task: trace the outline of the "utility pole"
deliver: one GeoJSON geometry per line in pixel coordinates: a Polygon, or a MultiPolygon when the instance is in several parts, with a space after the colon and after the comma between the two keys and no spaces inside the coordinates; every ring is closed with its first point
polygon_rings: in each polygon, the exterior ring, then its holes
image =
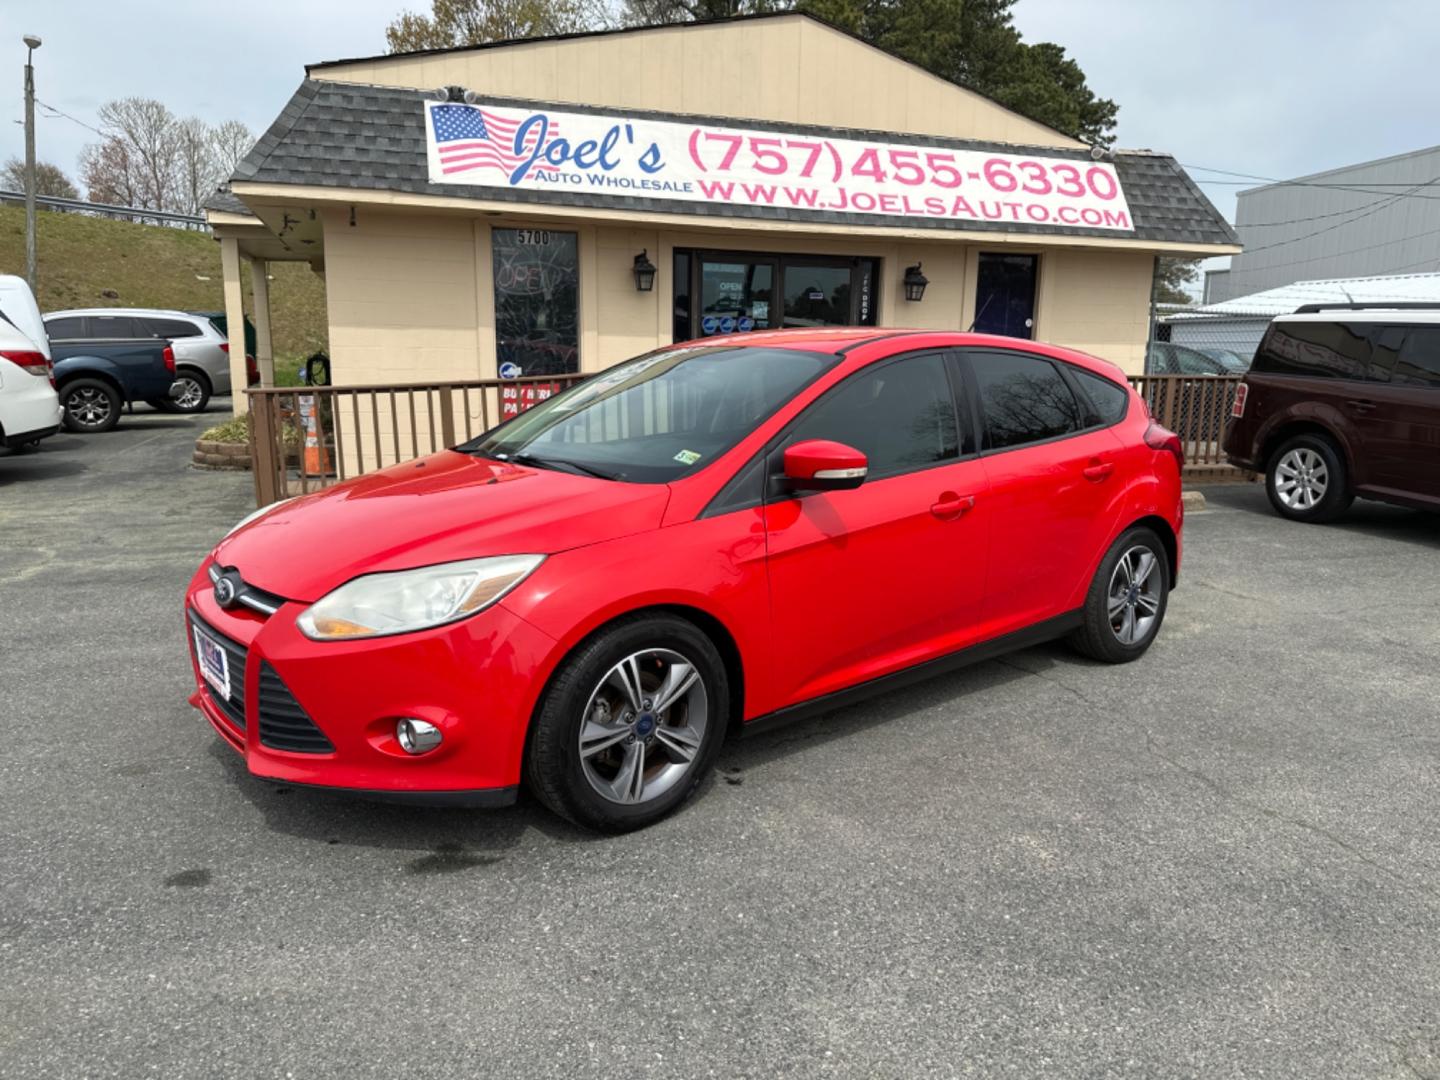
{"type": "Polygon", "coordinates": [[[32,295],[37,289],[36,204],[36,176],[34,102],[35,98],[33,68],[32,63],[33,51],[41,46],[42,40],[36,35],[24,35],[23,40],[27,48],[27,58],[24,73],[25,112],[26,190],[26,276],[32,295]]]}

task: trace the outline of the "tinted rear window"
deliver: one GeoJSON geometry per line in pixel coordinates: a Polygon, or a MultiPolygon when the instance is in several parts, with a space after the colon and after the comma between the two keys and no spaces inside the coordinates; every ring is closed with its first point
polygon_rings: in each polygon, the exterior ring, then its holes
{"type": "Polygon", "coordinates": [[[1071,367],[1071,372],[1079,383],[1084,394],[1089,398],[1101,420],[1107,425],[1116,423],[1126,416],[1130,400],[1128,391],[1107,379],[1076,367],[1071,367]]]}
{"type": "Polygon", "coordinates": [[[151,335],[170,339],[199,336],[201,332],[200,328],[194,324],[184,320],[148,317],[139,321],[151,335]]]}
{"type": "Polygon", "coordinates": [[[997,450],[1055,438],[1083,428],[1080,407],[1060,373],[1050,361],[1036,356],[1014,353],[973,353],[971,360],[985,418],[986,449],[997,450]]]}
{"type": "Polygon", "coordinates": [[[1297,321],[1272,323],[1257,352],[1252,368],[1255,372],[1360,380],[1383,377],[1385,373],[1371,364],[1370,326],[1362,323],[1297,321]]]}
{"type": "Polygon", "coordinates": [[[1409,327],[1392,373],[1392,381],[1398,384],[1440,387],[1440,327],[1409,327]]]}
{"type": "Polygon", "coordinates": [[[138,320],[129,316],[105,316],[89,316],[88,337],[95,339],[129,339],[154,336],[137,325],[138,320]]]}
{"type": "Polygon", "coordinates": [[[83,317],[64,317],[46,320],[45,325],[48,337],[53,341],[77,340],[82,339],[86,336],[85,321],[83,317]]]}

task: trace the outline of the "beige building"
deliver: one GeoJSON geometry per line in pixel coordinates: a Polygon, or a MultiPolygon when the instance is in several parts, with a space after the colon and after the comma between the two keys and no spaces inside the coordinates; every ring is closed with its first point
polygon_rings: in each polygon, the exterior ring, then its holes
{"type": "Polygon", "coordinates": [[[240,317],[242,264],[252,262],[261,370],[270,358],[264,262],[303,259],[326,278],[332,377],[336,384],[403,383],[592,371],[671,341],[765,328],[850,323],[989,331],[1074,346],[1142,371],[1155,256],[1209,256],[1239,251],[1233,232],[1171,157],[1147,151],[1102,153],[803,14],[579,35],[318,64],[207,211],[222,248],[229,319],[240,317]]]}

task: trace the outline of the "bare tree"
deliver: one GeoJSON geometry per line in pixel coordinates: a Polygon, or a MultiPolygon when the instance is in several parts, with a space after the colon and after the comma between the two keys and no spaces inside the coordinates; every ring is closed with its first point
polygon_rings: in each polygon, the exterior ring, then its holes
{"type": "Polygon", "coordinates": [[[200,214],[203,202],[220,182],[212,142],[212,130],[198,118],[191,117],[179,123],[176,128],[178,176],[178,184],[184,212],[192,214],[200,214]]]}
{"type": "Polygon", "coordinates": [[[87,197],[90,201],[117,205],[136,206],[142,197],[143,180],[127,144],[119,137],[110,137],[103,142],[86,145],[80,156],[81,180],[86,189],[87,197]]]}
{"type": "MultiPolygon", "coordinates": [[[[77,199],[79,194],[75,186],[60,168],[47,162],[36,162],[36,195],[77,199]]],[[[26,173],[24,160],[13,156],[0,169],[0,187],[13,191],[24,192],[26,173]]]]}
{"type": "Polygon", "coordinates": [[[244,123],[236,120],[229,120],[211,130],[212,151],[221,182],[229,178],[237,166],[254,145],[256,138],[244,123]]]}
{"type": "Polygon", "coordinates": [[[164,104],[156,100],[132,97],[107,102],[100,107],[98,114],[103,130],[125,144],[130,162],[141,181],[138,205],[151,209],[169,210],[183,204],[181,156],[181,124],[164,104]]]}

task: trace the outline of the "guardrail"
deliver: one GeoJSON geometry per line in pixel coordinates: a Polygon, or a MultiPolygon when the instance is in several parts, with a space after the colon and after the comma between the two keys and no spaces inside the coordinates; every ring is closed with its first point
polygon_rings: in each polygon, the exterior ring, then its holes
{"type": "MultiPolygon", "coordinates": [[[[157,224],[200,230],[209,229],[204,217],[173,212],[110,204],[99,203],[61,197],[36,195],[36,206],[42,208],[140,222],[153,222],[157,224]]],[[[24,204],[26,199],[25,193],[0,189],[0,204],[24,204]]]]}
{"type": "MultiPolygon", "coordinates": [[[[257,502],[259,506],[435,452],[470,439],[589,375],[570,375],[396,385],[254,388],[247,391],[251,414],[251,455],[257,502]]],[[[1224,461],[1221,445],[1240,377],[1130,376],[1130,380],[1158,422],[1180,435],[1186,453],[1185,480],[1239,479],[1244,475],[1224,461]]]]}
{"type": "Polygon", "coordinates": [[[251,457],[258,507],[444,449],[468,440],[589,375],[569,374],[509,379],[437,382],[423,384],[268,388],[249,388],[251,457]]]}

